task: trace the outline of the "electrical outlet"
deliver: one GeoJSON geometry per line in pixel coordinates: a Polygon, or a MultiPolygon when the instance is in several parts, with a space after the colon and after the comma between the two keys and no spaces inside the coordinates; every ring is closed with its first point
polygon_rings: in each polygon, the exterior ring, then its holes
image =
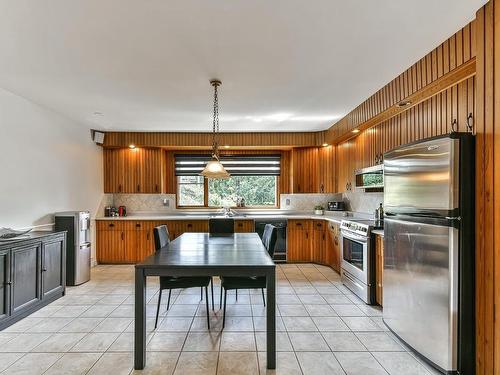
{"type": "Polygon", "coordinates": [[[288,206],[290,206],[291,202],[291,201],[288,197],[285,201],[285,205],[288,206]]]}
{"type": "Polygon", "coordinates": [[[169,199],[165,198],[163,200],[163,204],[165,207],[169,207],[170,206],[170,202],[169,199]]]}

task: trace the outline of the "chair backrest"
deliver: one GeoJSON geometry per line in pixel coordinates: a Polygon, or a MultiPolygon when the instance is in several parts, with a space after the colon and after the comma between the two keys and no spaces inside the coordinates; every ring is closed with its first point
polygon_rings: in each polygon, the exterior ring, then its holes
{"type": "Polygon", "coordinates": [[[262,241],[268,252],[271,257],[272,258],[274,254],[276,242],[277,242],[278,228],[271,224],[266,224],[263,234],[262,239],[262,241]]]}
{"type": "Polygon", "coordinates": [[[212,234],[233,234],[234,232],[234,219],[232,218],[210,218],[209,221],[209,233],[212,234]]]}
{"type": "Polygon", "coordinates": [[[160,249],[169,244],[170,240],[169,237],[169,233],[166,225],[161,225],[159,226],[154,228],[153,233],[154,231],[154,237],[155,247],[156,251],[160,250],[160,249]]]}

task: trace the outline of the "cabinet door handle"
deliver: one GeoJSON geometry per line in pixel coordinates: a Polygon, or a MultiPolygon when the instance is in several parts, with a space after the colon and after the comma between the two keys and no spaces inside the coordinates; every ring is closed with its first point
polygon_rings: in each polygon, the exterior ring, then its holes
{"type": "Polygon", "coordinates": [[[155,187],[155,192],[158,193],[159,191],[158,184],[156,184],[155,187]]]}
{"type": "Polygon", "coordinates": [[[192,228],[192,224],[190,223],[188,224],[187,225],[188,228],[192,228]]]}
{"type": "Polygon", "coordinates": [[[140,223],[136,223],[136,228],[140,228],[141,226],[141,224],[140,223]]]}
{"type": "Polygon", "coordinates": [[[147,237],[146,237],[148,241],[150,238],[150,234],[151,233],[147,232],[147,237]]]}
{"type": "Polygon", "coordinates": [[[121,240],[124,240],[124,232],[122,232],[121,235],[121,240]]]}
{"type": "Polygon", "coordinates": [[[300,184],[298,184],[297,187],[298,192],[300,192],[301,188],[300,189],[300,184]]]}
{"type": "Polygon", "coordinates": [[[240,227],[243,227],[243,223],[238,223],[239,228],[240,227]]]}
{"type": "Polygon", "coordinates": [[[7,281],[6,283],[5,281],[5,285],[10,285],[8,286],[12,285],[12,281],[7,281]]]}
{"type": "Polygon", "coordinates": [[[108,227],[112,227],[116,226],[112,223],[108,225],[110,226],[108,227]]]}
{"type": "Polygon", "coordinates": [[[46,272],[47,270],[48,269],[44,267],[43,269],[42,267],[42,272],[46,272]]]}
{"type": "Polygon", "coordinates": [[[122,186],[123,185],[119,184],[118,189],[119,192],[122,192],[122,186]]]}
{"type": "Polygon", "coordinates": [[[306,232],[305,235],[306,235],[306,239],[308,239],[308,232],[306,232]]]}
{"type": "Polygon", "coordinates": [[[140,192],[140,186],[138,183],[137,188],[137,192],[140,192]]]}
{"type": "Polygon", "coordinates": [[[324,184],[321,184],[320,187],[320,192],[323,193],[324,193],[324,184]]]}

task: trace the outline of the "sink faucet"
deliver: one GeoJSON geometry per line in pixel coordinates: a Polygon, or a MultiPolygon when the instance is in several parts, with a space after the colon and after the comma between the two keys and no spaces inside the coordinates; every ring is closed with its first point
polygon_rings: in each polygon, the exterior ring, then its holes
{"type": "Polygon", "coordinates": [[[222,212],[224,216],[231,217],[236,215],[236,211],[235,213],[229,206],[222,208],[222,212]]]}

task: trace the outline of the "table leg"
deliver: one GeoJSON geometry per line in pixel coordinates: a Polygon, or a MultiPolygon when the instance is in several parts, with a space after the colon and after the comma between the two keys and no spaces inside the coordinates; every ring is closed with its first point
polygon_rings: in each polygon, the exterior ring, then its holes
{"type": "Polygon", "coordinates": [[[267,369],[276,369],[276,316],[275,312],[276,308],[275,295],[275,269],[273,268],[266,276],[267,302],[267,369]]]}
{"type": "Polygon", "coordinates": [[[135,330],[134,363],[134,369],[139,370],[144,369],[146,362],[146,278],[143,269],[136,268],[135,273],[135,330]]]}

